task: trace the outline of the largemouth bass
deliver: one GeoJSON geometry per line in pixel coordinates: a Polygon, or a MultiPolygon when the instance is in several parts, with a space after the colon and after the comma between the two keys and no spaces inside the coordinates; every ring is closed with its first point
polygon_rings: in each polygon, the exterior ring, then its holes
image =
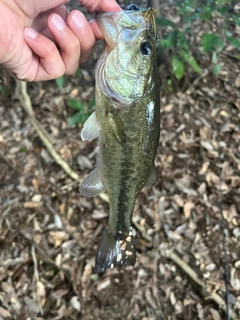
{"type": "Polygon", "coordinates": [[[140,9],[133,4],[128,11],[98,14],[96,19],[106,41],[106,47],[97,64],[96,71],[96,110],[85,123],[81,135],[83,140],[99,138],[100,151],[98,164],[94,170],[85,178],[80,187],[81,194],[88,197],[95,196],[102,192],[107,191],[109,198],[110,215],[108,224],[101,239],[98,250],[95,269],[97,273],[102,272],[117,265],[135,265],[136,255],[132,222],[132,216],[136,197],[143,187],[155,183],[157,178],[154,161],[158,145],[160,128],[160,85],[157,65],[156,48],[157,39],[155,22],[152,8],[140,9]]]}

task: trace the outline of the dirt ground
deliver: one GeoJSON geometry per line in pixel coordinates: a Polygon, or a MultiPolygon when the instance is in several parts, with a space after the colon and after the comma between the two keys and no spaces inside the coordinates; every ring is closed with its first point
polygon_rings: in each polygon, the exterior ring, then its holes
{"type": "MultiPolygon", "coordinates": [[[[223,226],[229,266],[229,295],[231,310],[235,312],[236,319],[240,319],[240,102],[240,62],[234,58],[235,49],[230,46],[220,56],[222,71],[217,79],[209,70],[206,61],[204,67],[206,71],[201,78],[191,73],[181,81],[174,81],[172,93],[168,91],[166,82],[172,71],[160,66],[162,83],[161,108],[161,134],[156,162],[159,179],[155,186],[144,188],[137,198],[133,221],[136,231],[137,261],[135,266],[122,269],[116,268],[100,275],[94,273],[95,258],[99,241],[108,220],[108,203],[102,198],[85,198],[79,195],[79,183],[73,179],[55,162],[36,132],[20,101],[18,88],[14,80],[9,78],[3,71],[0,75],[0,84],[11,88],[9,94],[0,98],[0,319],[57,319],[109,320],[113,319],[142,320],[216,320],[227,319],[221,301],[214,300],[214,296],[224,299],[225,289],[224,273],[223,226]],[[189,267],[193,278],[188,274],[189,267]]],[[[66,77],[62,90],[57,86],[55,81],[27,84],[35,117],[50,136],[54,148],[82,180],[94,166],[97,152],[97,140],[82,142],[80,136],[82,124],[70,127],[67,122],[75,112],[67,103],[67,99],[77,99],[87,105],[94,96],[94,67],[102,49],[100,43],[94,50],[89,62],[81,67],[81,76],[66,77]]]]}

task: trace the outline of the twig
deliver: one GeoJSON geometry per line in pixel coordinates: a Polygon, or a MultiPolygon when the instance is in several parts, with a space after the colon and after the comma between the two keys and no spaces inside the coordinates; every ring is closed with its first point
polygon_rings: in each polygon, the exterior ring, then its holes
{"type": "Polygon", "coordinates": [[[199,81],[205,77],[205,76],[209,74],[209,72],[206,68],[203,73],[196,79],[195,80],[188,88],[186,91],[186,94],[191,95],[194,90],[194,89],[199,81]]]}
{"type": "Polygon", "coordinates": [[[31,253],[34,266],[34,276],[35,280],[36,294],[38,305],[41,315],[43,312],[41,303],[41,299],[39,295],[38,285],[39,281],[39,276],[38,271],[37,260],[35,252],[35,248],[34,244],[32,244],[31,253]]]}
{"type": "MultiPolygon", "coordinates": [[[[31,100],[28,94],[27,90],[27,86],[26,82],[16,80],[19,92],[19,97],[22,106],[28,115],[33,126],[39,136],[51,155],[58,165],[61,166],[64,171],[73,179],[81,183],[82,180],[80,178],[77,173],[73,171],[67,163],[61,157],[56,151],[54,148],[53,144],[52,144],[49,136],[47,133],[35,117],[33,112],[31,100]]],[[[107,195],[103,193],[98,195],[103,201],[108,202],[109,202],[108,195],[107,195]]]]}
{"type": "Polygon", "coordinates": [[[152,242],[152,240],[151,236],[150,236],[146,233],[145,228],[140,225],[136,220],[137,219],[133,219],[132,222],[132,223],[135,228],[135,229],[139,231],[143,239],[144,239],[149,242],[152,242]]]}
{"type": "Polygon", "coordinates": [[[226,237],[225,230],[227,229],[226,226],[224,217],[223,212],[223,204],[222,183],[221,160],[221,155],[219,141],[220,140],[219,135],[220,131],[217,123],[217,134],[218,138],[217,140],[218,158],[219,188],[218,192],[219,198],[219,206],[221,217],[222,240],[224,264],[225,292],[226,310],[227,316],[227,320],[230,320],[230,303],[229,284],[229,265],[227,252],[226,237]]]}
{"type": "Polygon", "coordinates": [[[51,155],[59,166],[61,166],[64,171],[73,179],[78,181],[81,182],[80,178],[61,157],[56,151],[54,148],[46,131],[42,128],[40,124],[35,117],[33,112],[31,100],[27,92],[27,86],[26,82],[21,81],[17,81],[17,84],[19,88],[20,93],[19,96],[22,106],[27,113],[34,128],[43,142],[46,147],[51,155]]]}
{"type": "MultiPolygon", "coordinates": [[[[208,297],[215,301],[219,306],[219,307],[223,309],[226,314],[227,314],[227,307],[225,302],[217,293],[213,292],[210,291],[201,280],[195,271],[186,263],[175,253],[171,250],[165,250],[160,248],[161,252],[162,255],[170,259],[175,263],[193,280],[202,290],[203,295],[208,297]]],[[[239,318],[236,313],[233,310],[230,312],[231,320],[238,320],[239,318]]]]}

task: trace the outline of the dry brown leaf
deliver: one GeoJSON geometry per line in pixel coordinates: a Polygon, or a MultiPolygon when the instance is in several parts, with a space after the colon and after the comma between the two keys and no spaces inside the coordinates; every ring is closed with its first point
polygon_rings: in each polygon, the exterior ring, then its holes
{"type": "Polygon", "coordinates": [[[59,204],[59,209],[62,214],[64,214],[66,209],[66,204],[64,201],[60,206],[59,204]]]}
{"type": "Polygon", "coordinates": [[[213,320],[222,320],[222,319],[218,311],[212,308],[209,308],[210,311],[213,318],[213,320]]]}
{"type": "Polygon", "coordinates": [[[73,308],[79,312],[81,311],[81,305],[77,296],[73,296],[70,301],[71,304],[73,308]]]}
{"type": "Polygon", "coordinates": [[[98,292],[103,290],[107,288],[111,285],[111,281],[109,277],[105,278],[101,281],[99,283],[98,281],[97,290],[98,292]]]}
{"type": "Polygon", "coordinates": [[[177,194],[173,196],[173,198],[176,203],[179,207],[183,207],[184,205],[184,201],[180,195],[177,194]]]}
{"type": "Polygon", "coordinates": [[[69,238],[69,234],[65,233],[67,232],[61,231],[50,231],[49,234],[53,239],[55,247],[55,248],[59,247],[62,243],[64,241],[68,240],[69,238]]]}
{"type": "Polygon", "coordinates": [[[207,161],[205,162],[204,162],[199,172],[199,175],[203,175],[206,174],[209,166],[209,162],[207,161]]]}
{"type": "Polygon", "coordinates": [[[45,304],[46,300],[46,292],[44,284],[40,281],[38,281],[37,284],[37,294],[40,300],[41,307],[42,306],[45,304]]]}
{"type": "Polygon", "coordinates": [[[65,146],[60,149],[60,153],[61,157],[65,160],[70,160],[72,157],[72,153],[70,149],[66,146],[65,146]]]}
{"type": "Polygon", "coordinates": [[[183,210],[184,212],[185,217],[188,218],[191,216],[191,211],[195,206],[195,204],[193,202],[189,201],[185,203],[184,206],[183,210]]]}
{"type": "Polygon", "coordinates": [[[173,104],[169,104],[165,106],[164,105],[163,110],[166,112],[171,112],[174,105],[173,104]]]}
{"type": "Polygon", "coordinates": [[[11,314],[7,311],[9,310],[3,309],[5,308],[0,307],[0,316],[4,317],[2,318],[4,319],[8,317],[12,318],[11,317],[11,314]]]}
{"type": "Polygon", "coordinates": [[[27,209],[39,208],[40,207],[43,205],[42,202],[38,202],[28,201],[26,202],[24,202],[23,207],[27,209]]]}

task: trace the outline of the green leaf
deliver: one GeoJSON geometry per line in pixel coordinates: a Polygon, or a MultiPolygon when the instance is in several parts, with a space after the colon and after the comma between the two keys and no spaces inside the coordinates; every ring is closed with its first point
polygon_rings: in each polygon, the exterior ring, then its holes
{"type": "Polygon", "coordinates": [[[218,7],[217,10],[219,13],[223,15],[224,14],[229,11],[229,6],[221,6],[223,7],[218,7]]]}
{"type": "Polygon", "coordinates": [[[169,26],[173,28],[174,28],[176,27],[175,22],[174,24],[171,20],[163,18],[156,18],[156,23],[160,26],[164,27],[169,26]]]}
{"type": "Polygon", "coordinates": [[[213,72],[216,77],[218,76],[221,70],[221,65],[220,64],[217,64],[213,65],[213,72]]]}
{"type": "Polygon", "coordinates": [[[4,85],[0,85],[0,94],[3,96],[8,96],[10,93],[10,88],[9,87],[4,85]]]}
{"type": "Polygon", "coordinates": [[[236,25],[239,27],[240,27],[240,17],[236,16],[238,15],[232,14],[231,17],[236,25]]]}
{"type": "Polygon", "coordinates": [[[168,79],[167,84],[168,89],[171,93],[173,91],[172,82],[172,80],[170,79],[168,79]]]}
{"type": "Polygon", "coordinates": [[[189,48],[188,44],[186,40],[186,38],[184,32],[180,31],[178,33],[177,41],[177,45],[179,48],[188,50],[189,48]]]}
{"type": "Polygon", "coordinates": [[[81,102],[77,100],[72,99],[68,99],[67,102],[70,107],[76,110],[81,111],[86,111],[86,109],[85,105],[81,102]]]}
{"type": "Polygon", "coordinates": [[[84,123],[87,119],[89,115],[87,113],[83,113],[79,112],[77,113],[72,117],[70,118],[69,122],[69,126],[71,126],[75,125],[79,123],[84,123]]]}
{"type": "Polygon", "coordinates": [[[212,62],[213,64],[217,64],[218,62],[217,55],[218,54],[214,51],[212,55],[212,62]]]}
{"type": "Polygon", "coordinates": [[[168,49],[172,47],[176,44],[178,37],[178,36],[180,32],[178,29],[175,29],[175,30],[169,33],[166,39],[161,39],[160,41],[160,45],[164,46],[167,50],[168,49]]]}
{"type": "Polygon", "coordinates": [[[179,60],[177,56],[173,55],[172,58],[172,66],[174,74],[175,75],[177,79],[181,79],[184,73],[184,67],[183,63],[179,60]]]}
{"type": "Polygon", "coordinates": [[[88,110],[91,111],[92,111],[94,106],[95,106],[95,98],[93,98],[89,101],[88,106],[88,110]]]}
{"type": "Polygon", "coordinates": [[[25,152],[25,153],[29,150],[24,146],[23,145],[20,149],[20,151],[25,152]]]}
{"type": "Polygon", "coordinates": [[[65,79],[65,77],[63,76],[59,78],[58,78],[55,80],[57,85],[59,89],[62,89],[64,85],[65,79]]]}
{"type": "Polygon", "coordinates": [[[227,39],[231,45],[237,48],[238,49],[240,49],[240,42],[237,38],[233,37],[227,37],[227,39]]]}
{"type": "Polygon", "coordinates": [[[184,21],[187,23],[191,22],[191,21],[199,19],[200,15],[199,13],[195,13],[189,16],[185,16],[184,18],[184,21]]]}
{"type": "Polygon", "coordinates": [[[208,21],[211,19],[212,19],[212,17],[211,10],[212,10],[210,6],[204,6],[200,16],[203,20],[208,21]]]}
{"type": "Polygon", "coordinates": [[[191,65],[191,66],[194,70],[196,72],[200,74],[202,73],[202,71],[200,67],[197,63],[195,59],[195,58],[192,57],[191,54],[185,51],[181,51],[180,54],[183,57],[187,63],[191,65]]]}
{"type": "Polygon", "coordinates": [[[204,52],[208,51],[215,50],[219,51],[223,49],[224,45],[224,44],[220,37],[219,38],[216,34],[210,33],[208,34],[203,34],[202,37],[202,48],[204,52]]]}
{"type": "Polygon", "coordinates": [[[81,70],[82,69],[78,68],[75,75],[80,78],[82,74],[81,70]]]}

